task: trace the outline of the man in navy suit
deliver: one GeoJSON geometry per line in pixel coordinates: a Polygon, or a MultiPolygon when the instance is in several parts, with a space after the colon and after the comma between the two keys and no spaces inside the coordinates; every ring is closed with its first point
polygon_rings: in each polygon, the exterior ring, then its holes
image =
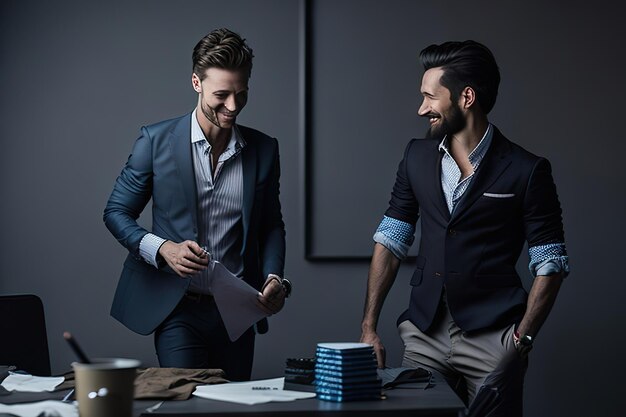
{"type": "Polygon", "coordinates": [[[154,332],[155,348],[161,367],[200,368],[222,368],[230,380],[249,380],[251,375],[255,333],[267,332],[267,321],[263,319],[233,342],[229,338],[210,290],[210,270],[207,266],[211,257],[220,262],[231,272],[259,290],[258,305],[268,314],[280,312],[292,286],[283,276],[285,252],[285,234],[279,199],[279,157],[277,140],[260,132],[237,124],[235,120],[247,102],[253,54],[243,38],[228,29],[216,29],[206,36],[194,47],[192,85],[198,96],[197,106],[191,114],[143,127],[126,164],[117,180],[104,212],[104,223],[118,241],[129,250],[114,298],[111,314],[131,330],[146,335],[154,332]],[[152,227],[149,231],[140,226],[136,220],[152,198],[152,227]]]}
{"type": "Polygon", "coordinates": [[[385,351],[376,330],[383,302],[412,243],[418,216],[421,221],[421,236],[415,271],[412,276],[409,308],[398,318],[398,328],[405,347],[402,366],[427,368],[443,375],[472,411],[482,415],[522,416],[522,389],[529,351],[557,296],[562,280],[569,271],[559,202],[548,161],[529,152],[508,140],[486,117],[495,104],[500,78],[499,68],[489,49],[473,40],[428,46],[419,55],[425,69],[421,86],[423,101],[417,114],[430,120],[428,138],[409,142],[399,166],[389,206],[374,236],[375,245],[369,273],[361,340],[374,345],[380,367],[385,366],[385,351]],[[515,267],[525,240],[528,244],[533,284],[529,294],[524,289],[515,267]]]}

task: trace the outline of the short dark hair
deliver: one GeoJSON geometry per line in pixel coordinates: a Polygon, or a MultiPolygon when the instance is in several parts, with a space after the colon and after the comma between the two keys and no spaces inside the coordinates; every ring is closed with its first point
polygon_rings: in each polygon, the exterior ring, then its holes
{"type": "Polygon", "coordinates": [[[213,67],[230,70],[237,70],[244,69],[248,70],[248,77],[250,75],[252,67],[253,51],[246,43],[245,39],[238,34],[226,28],[221,28],[212,31],[201,39],[194,48],[192,57],[193,61],[193,72],[202,80],[205,78],[207,69],[213,67]]]}
{"type": "Polygon", "coordinates": [[[496,102],[500,80],[500,72],[492,52],[484,45],[472,40],[452,41],[443,43],[439,45],[430,45],[421,51],[420,58],[425,70],[441,67],[444,71],[441,77],[440,83],[449,90],[453,101],[458,97],[466,86],[471,87],[476,93],[477,101],[484,113],[489,114],[496,102]]]}

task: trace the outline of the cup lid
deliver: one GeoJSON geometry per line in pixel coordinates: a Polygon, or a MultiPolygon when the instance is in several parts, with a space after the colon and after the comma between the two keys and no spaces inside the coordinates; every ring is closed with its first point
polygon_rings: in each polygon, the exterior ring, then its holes
{"type": "Polygon", "coordinates": [[[95,358],[91,359],[91,363],[74,362],[70,365],[75,368],[96,369],[131,369],[140,367],[141,363],[140,361],[135,359],[119,358],[95,358]]]}

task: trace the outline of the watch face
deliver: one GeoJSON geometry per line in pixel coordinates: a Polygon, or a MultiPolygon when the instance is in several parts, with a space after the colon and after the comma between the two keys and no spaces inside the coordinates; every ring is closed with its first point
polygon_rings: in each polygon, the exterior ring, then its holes
{"type": "Polygon", "coordinates": [[[520,339],[520,344],[521,344],[525,346],[531,346],[533,342],[532,337],[528,335],[523,335],[520,339]]]}

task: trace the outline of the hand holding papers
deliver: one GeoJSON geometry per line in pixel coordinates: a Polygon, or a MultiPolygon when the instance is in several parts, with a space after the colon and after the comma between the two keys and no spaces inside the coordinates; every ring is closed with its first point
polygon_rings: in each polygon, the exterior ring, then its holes
{"type": "Polygon", "coordinates": [[[280,402],[293,401],[297,399],[315,398],[315,393],[284,390],[284,377],[271,379],[214,385],[205,385],[196,387],[193,395],[203,398],[237,403],[251,405],[276,401],[280,402]]]}
{"type": "Polygon", "coordinates": [[[270,274],[267,279],[261,290],[261,294],[258,299],[261,308],[269,314],[276,314],[282,309],[285,303],[286,293],[286,288],[283,284],[284,280],[274,274],[270,274]]]}
{"type": "Polygon", "coordinates": [[[210,289],[215,299],[216,304],[221,315],[231,341],[235,341],[251,326],[263,318],[269,315],[260,308],[257,302],[257,298],[260,293],[244,281],[234,275],[229,271],[220,263],[216,261],[211,261],[208,266],[213,272],[209,275],[211,280],[210,285],[210,289]]]}

